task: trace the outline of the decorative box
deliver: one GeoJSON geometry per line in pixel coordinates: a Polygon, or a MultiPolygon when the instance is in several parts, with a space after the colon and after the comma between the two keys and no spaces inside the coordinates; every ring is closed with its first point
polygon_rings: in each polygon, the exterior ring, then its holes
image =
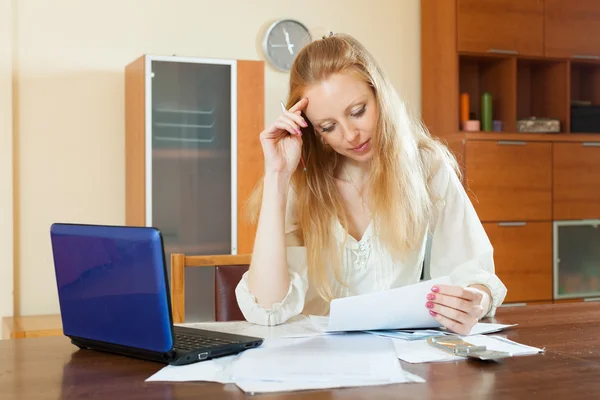
{"type": "Polygon", "coordinates": [[[560,122],[558,119],[546,118],[540,118],[532,117],[530,118],[521,119],[517,121],[517,132],[542,133],[556,133],[560,132],[560,122]]]}

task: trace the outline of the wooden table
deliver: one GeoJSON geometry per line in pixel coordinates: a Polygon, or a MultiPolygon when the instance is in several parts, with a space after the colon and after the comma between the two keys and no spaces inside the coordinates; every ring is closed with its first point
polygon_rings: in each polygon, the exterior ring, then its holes
{"type": "MultiPolygon", "coordinates": [[[[320,399],[522,399],[550,398],[555,399],[590,399],[600,397],[600,303],[571,303],[504,308],[498,311],[495,322],[520,325],[503,332],[508,338],[526,344],[546,349],[545,354],[510,358],[499,364],[469,361],[423,364],[403,364],[404,368],[425,378],[428,382],[332,390],[259,395],[260,398],[279,399],[303,398],[320,399]]],[[[201,382],[175,383],[143,382],[164,365],[124,357],[89,351],[79,351],[64,337],[50,337],[0,341],[0,398],[5,399],[125,399],[240,399],[246,395],[235,386],[201,382]]]]}

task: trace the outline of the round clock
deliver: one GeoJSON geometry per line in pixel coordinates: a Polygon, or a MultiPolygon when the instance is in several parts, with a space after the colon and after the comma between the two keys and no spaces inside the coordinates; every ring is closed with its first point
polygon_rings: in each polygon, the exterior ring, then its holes
{"type": "Polygon", "coordinates": [[[300,50],[312,40],[309,30],[301,23],[295,20],[290,19],[276,20],[267,30],[264,37],[263,46],[263,50],[268,61],[277,69],[286,72],[290,70],[293,60],[300,50]]]}

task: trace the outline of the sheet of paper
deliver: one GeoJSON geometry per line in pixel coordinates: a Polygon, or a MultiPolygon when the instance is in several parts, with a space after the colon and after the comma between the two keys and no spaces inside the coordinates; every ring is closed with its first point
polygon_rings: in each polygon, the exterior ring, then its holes
{"type": "MultiPolygon", "coordinates": [[[[466,360],[466,358],[452,355],[436,348],[428,344],[426,340],[409,341],[397,339],[392,339],[395,347],[396,353],[399,359],[411,363],[443,362],[450,361],[466,360]]],[[[514,356],[538,354],[544,350],[525,345],[494,335],[476,335],[474,336],[465,337],[466,342],[476,345],[483,345],[492,350],[503,351],[509,352],[514,356]]]]}
{"type": "Polygon", "coordinates": [[[193,328],[210,330],[255,337],[259,337],[264,339],[271,338],[287,338],[308,337],[324,335],[325,333],[314,328],[309,317],[304,315],[299,315],[292,318],[283,324],[275,326],[266,326],[258,325],[245,321],[217,322],[203,322],[199,323],[179,324],[182,326],[193,328]]]}
{"type": "Polygon", "coordinates": [[[261,347],[248,350],[241,354],[204,361],[184,366],[167,366],[148,378],[146,382],[163,381],[179,382],[188,381],[207,381],[223,383],[234,383],[243,391],[249,393],[262,393],[393,384],[397,383],[426,382],[422,377],[403,371],[397,358],[393,344],[390,339],[361,334],[341,334],[309,338],[290,338],[266,339],[261,347]]]}
{"type": "Polygon", "coordinates": [[[425,306],[427,294],[435,284],[451,284],[450,277],[442,277],[436,279],[385,291],[344,298],[335,299],[331,302],[330,315],[325,326],[325,319],[321,317],[310,316],[314,327],[325,332],[350,331],[382,330],[412,328],[432,328],[441,326],[429,313],[429,311],[425,306]]]}
{"type": "MultiPolygon", "coordinates": [[[[432,329],[406,330],[408,329],[394,330],[365,331],[372,334],[398,339],[409,340],[415,340],[426,339],[431,336],[447,335],[454,334],[445,328],[441,327],[437,329],[432,329]]],[[[498,332],[510,327],[516,326],[516,324],[509,325],[488,323],[477,323],[472,329],[469,335],[464,336],[471,336],[498,332]]]]}
{"type": "Polygon", "coordinates": [[[302,382],[363,381],[388,381],[395,377],[402,368],[398,362],[393,344],[389,338],[359,334],[332,335],[298,339],[273,339],[265,346],[245,351],[234,364],[232,372],[234,381],[280,381],[285,382],[298,381],[302,382]]]}

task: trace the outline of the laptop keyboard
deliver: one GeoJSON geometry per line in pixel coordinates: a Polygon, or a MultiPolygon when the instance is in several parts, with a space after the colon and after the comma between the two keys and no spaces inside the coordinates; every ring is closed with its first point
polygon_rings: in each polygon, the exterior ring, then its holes
{"type": "Polygon", "coordinates": [[[193,350],[205,348],[210,347],[217,347],[235,343],[239,343],[238,341],[212,337],[209,336],[193,335],[175,334],[175,347],[184,350],[193,350]]]}

